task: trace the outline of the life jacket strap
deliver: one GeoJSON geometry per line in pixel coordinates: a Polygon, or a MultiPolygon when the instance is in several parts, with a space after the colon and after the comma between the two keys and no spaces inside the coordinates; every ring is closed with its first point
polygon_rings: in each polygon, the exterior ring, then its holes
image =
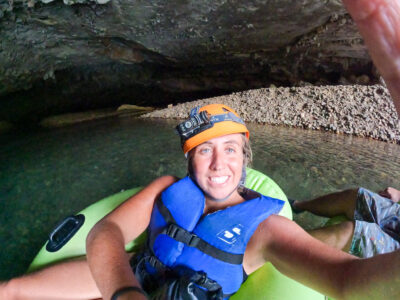
{"type": "Polygon", "coordinates": [[[160,196],[156,202],[157,207],[163,217],[167,224],[168,223],[176,223],[175,219],[174,218],[169,210],[165,205],[162,200],[160,196]]]}
{"type": "Polygon", "coordinates": [[[156,256],[152,255],[151,255],[147,257],[146,260],[149,264],[159,272],[165,270],[166,268],[166,267],[156,256]]]}
{"type": "Polygon", "coordinates": [[[232,264],[242,264],[243,260],[243,254],[235,254],[223,251],[213,246],[200,238],[196,235],[173,223],[171,223],[162,232],[170,237],[191,247],[194,247],[204,253],[219,260],[232,264]]]}

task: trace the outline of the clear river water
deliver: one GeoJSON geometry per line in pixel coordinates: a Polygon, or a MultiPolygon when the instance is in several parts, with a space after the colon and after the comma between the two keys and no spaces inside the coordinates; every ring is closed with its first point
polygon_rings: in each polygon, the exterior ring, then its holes
{"type": "MultiPolygon", "coordinates": [[[[46,129],[7,133],[0,136],[0,280],[24,273],[30,262],[43,244],[52,228],[66,216],[76,213],[95,201],[128,188],[145,185],[158,176],[169,174],[184,176],[186,172],[185,160],[180,148],[179,137],[173,132],[177,121],[171,120],[149,120],[125,118],[117,118],[56,129],[46,129]]],[[[316,131],[253,124],[249,124],[254,157],[253,168],[261,171],[275,180],[289,197],[302,200],[346,188],[361,186],[374,190],[382,189],[388,186],[400,187],[400,146],[377,141],[316,131]]],[[[306,229],[321,225],[324,219],[305,213],[294,217],[306,229]]]]}

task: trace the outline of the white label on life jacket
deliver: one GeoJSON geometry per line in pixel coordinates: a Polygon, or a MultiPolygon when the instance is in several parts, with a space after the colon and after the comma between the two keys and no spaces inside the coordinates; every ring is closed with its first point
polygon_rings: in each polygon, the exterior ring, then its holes
{"type": "Polygon", "coordinates": [[[230,239],[234,236],[231,232],[227,231],[224,232],[224,237],[230,239]]]}
{"type": "Polygon", "coordinates": [[[241,231],[241,229],[237,227],[235,227],[231,230],[234,232],[238,235],[240,235],[241,231]]]}
{"type": "Polygon", "coordinates": [[[243,226],[241,224],[237,224],[228,229],[224,229],[217,234],[217,236],[218,238],[226,243],[231,244],[235,243],[239,236],[240,236],[243,226]]]}

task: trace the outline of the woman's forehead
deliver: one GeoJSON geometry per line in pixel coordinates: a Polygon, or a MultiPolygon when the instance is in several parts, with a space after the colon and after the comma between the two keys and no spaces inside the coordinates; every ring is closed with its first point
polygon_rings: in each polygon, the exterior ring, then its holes
{"type": "Polygon", "coordinates": [[[200,144],[199,146],[206,144],[228,144],[230,143],[242,145],[244,141],[244,135],[240,133],[233,133],[235,134],[231,134],[213,138],[204,142],[205,143],[200,144]]]}

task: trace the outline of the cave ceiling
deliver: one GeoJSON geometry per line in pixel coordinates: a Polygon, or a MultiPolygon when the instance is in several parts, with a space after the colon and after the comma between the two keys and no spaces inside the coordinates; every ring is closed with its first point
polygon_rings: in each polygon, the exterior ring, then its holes
{"type": "Polygon", "coordinates": [[[354,24],[339,1],[304,0],[300,1],[279,0],[273,1],[201,1],[197,0],[145,1],[119,0],[103,1],[41,1],[0,0],[0,119],[17,120],[27,118],[37,118],[56,113],[113,106],[125,103],[161,106],[171,103],[187,101],[196,98],[273,85],[278,86],[289,86],[307,84],[335,84],[354,81],[362,75],[373,82],[377,77],[367,52],[354,24]]]}

